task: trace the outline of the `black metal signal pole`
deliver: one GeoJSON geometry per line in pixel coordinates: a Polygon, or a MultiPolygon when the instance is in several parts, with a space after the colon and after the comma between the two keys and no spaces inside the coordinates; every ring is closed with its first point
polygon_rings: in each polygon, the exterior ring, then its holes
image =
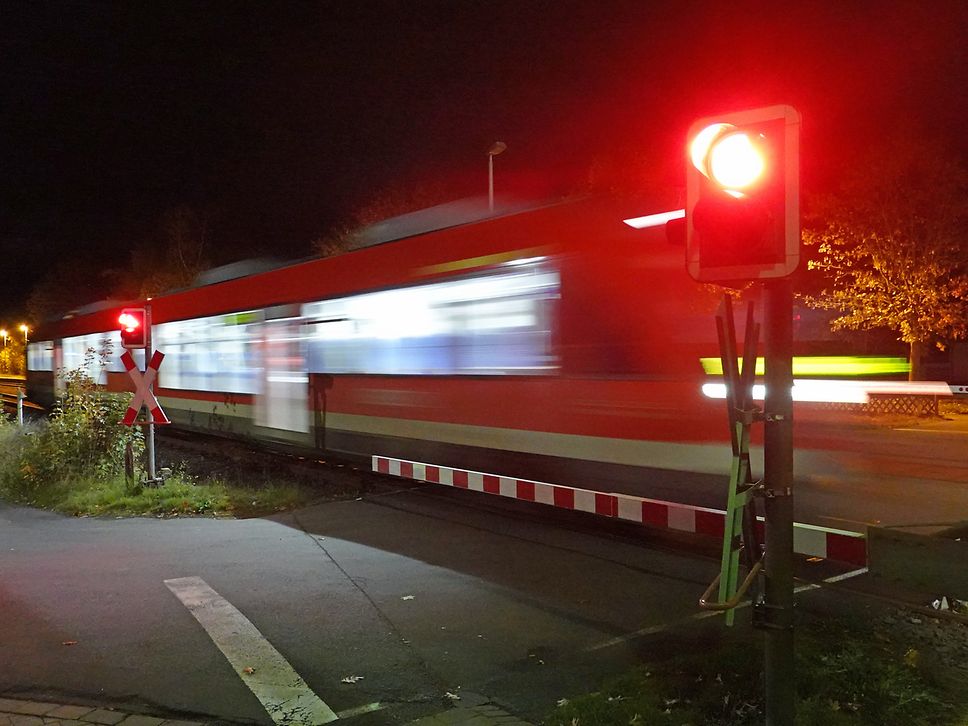
{"type": "Polygon", "coordinates": [[[764,282],[765,364],[764,496],[765,504],[765,579],[763,600],[756,606],[760,610],[757,620],[765,632],[765,693],[767,726],[793,726],[795,710],[793,527],[793,514],[792,289],[789,277],[764,282]]]}
{"type": "MultiPolygon", "coordinates": [[[[147,478],[150,486],[156,486],[155,433],[155,427],[153,421],[153,415],[150,408],[146,407],[149,420],[147,427],[146,438],[147,478]]],[[[152,326],[151,303],[147,302],[145,306],[144,326],[145,342],[144,375],[148,376],[149,365],[152,355],[152,326]]],[[[153,389],[153,384],[148,390],[153,389]]]]}

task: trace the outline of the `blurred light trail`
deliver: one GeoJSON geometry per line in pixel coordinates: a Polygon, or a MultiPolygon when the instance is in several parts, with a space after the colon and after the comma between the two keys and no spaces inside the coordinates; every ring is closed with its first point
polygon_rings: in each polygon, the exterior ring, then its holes
{"type": "MultiPolygon", "coordinates": [[[[945,382],[903,381],[853,381],[801,379],[793,381],[793,401],[832,403],[867,403],[871,394],[952,396],[951,388],[945,382]]],[[[702,385],[702,393],[709,398],[726,399],[726,385],[722,383],[707,383],[702,385]]],[[[757,383],[753,388],[753,399],[764,400],[765,386],[757,383]]]]}
{"type": "MultiPolygon", "coordinates": [[[[911,365],[905,358],[897,357],[851,356],[795,356],[793,360],[793,374],[800,376],[857,376],[908,373],[911,365]]],[[[709,375],[722,375],[722,362],[720,358],[701,358],[700,361],[705,373],[709,375]]],[[[758,357],[756,361],[756,375],[764,375],[764,358],[758,357]]],[[[739,360],[740,370],[743,360],[739,360]]]]}
{"type": "Polygon", "coordinates": [[[636,229],[641,229],[663,225],[672,220],[681,219],[685,218],[685,208],[676,210],[633,218],[622,220],[625,224],[636,229]]]}

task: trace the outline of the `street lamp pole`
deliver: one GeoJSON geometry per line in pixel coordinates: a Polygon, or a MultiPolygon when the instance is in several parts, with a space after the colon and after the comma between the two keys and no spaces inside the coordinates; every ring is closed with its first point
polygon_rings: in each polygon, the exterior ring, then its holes
{"type": "Polygon", "coordinates": [[[488,189],[489,211],[494,212],[494,194],[493,171],[493,158],[506,150],[507,146],[504,142],[496,141],[488,151],[488,164],[489,184],[488,189]]]}
{"type": "Polygon", "coordinates": [[[27,324],[20,324],[19,329],[23,332],[24,338],[23,361],[23,371],[26,376],[28,369],[28,336],[29,328],[27,324]]]}

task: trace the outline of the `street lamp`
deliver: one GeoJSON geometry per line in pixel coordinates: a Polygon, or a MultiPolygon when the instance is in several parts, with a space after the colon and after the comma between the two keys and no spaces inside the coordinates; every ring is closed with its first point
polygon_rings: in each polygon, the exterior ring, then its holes
{"type": "Polygon", "coordinates": [[[6,329],[0,329],[0,335],[3,339],[4,347],[6,347],[7,343],[8,333],[6,329]]]}
{"type": "Polygon", "coordinates": [[[23,332],[25,345],[27,344],[28,340],[28,335],[29,327],[25,324],[21,324],[18,329],[23,332]]]}
{"type": "Polygon", "coordinates": [[[493,172],[493,158],[506,150],[507,146],[504,142],[496,141],[488,151],[488,162],[489,184],[488,191],[489,207],[489,211],[493,213],[494,207],[494,195],[493,172]]]}

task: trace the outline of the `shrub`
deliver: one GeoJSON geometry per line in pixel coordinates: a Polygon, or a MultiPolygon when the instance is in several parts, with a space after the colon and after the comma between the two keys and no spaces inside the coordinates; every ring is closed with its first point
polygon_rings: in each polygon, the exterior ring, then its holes
{"type": "Polygon", "coordinates": [[[125,449],[130,442],[137,457],[143,450],[143,437],[139,430],[120,424],[127,407],[127,396],[102,392],[88,371],[98,368],[103,371],[110,350],[104,350],[99,354],[89,348],[82,367],[61,374],[65,384],[64,394],[56,403],[47,423],[29,427],[15,433],[4,433],[10,439],[0,460],[0,483],[8,496],[21,501],[42,503],[49,498],[50,490],[69,485],[71,480],[77,478],[106,479],[120,474],[123,470],[125,449]]]}
{"type": "Polygon", "coordinates": [[[21,456],[27,441],[24,430],[13,424],[9,418],[0,413],[0,491],[4,492],[16,487],[19,480],[21,456]]]}

